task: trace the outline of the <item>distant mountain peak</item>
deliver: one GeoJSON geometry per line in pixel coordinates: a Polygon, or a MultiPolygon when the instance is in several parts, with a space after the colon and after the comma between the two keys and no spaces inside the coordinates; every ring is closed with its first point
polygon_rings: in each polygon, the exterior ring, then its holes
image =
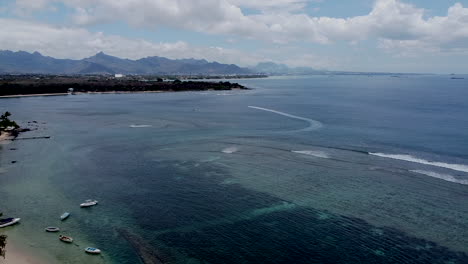
{"type": "Polygon", "coordinates": [[[99,52],[94,55],[88,58],[117,58],[113,56],[107,54],[102,51],[99,52]]]}

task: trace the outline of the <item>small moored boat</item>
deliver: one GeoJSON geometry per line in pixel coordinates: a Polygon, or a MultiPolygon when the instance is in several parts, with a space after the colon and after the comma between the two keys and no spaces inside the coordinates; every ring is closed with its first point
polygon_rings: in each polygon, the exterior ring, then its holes
{"type": "Polygon", "coordinates": [[[68,236],[60,235],[59,234],[59,239],[64,242],[68,243],[72,243],[73,242],[73,238],[68,236]]]}
{"type": "Polygon", "coordinates": [[[56,227],[49,227],[45,228],[45,231],[48,232],[56,232],[60,231],[60,228],[56,227]]]}
{"type": "Polygon", "coordinates": [[[85,202],[80,204],[80,207],[90,207],[98,204],[98,201],[96,200],[86,200],[85,202]]]}
{"type": "Polygon", "coordinates": [[[0,228],[2,228],[8,226],[13,225],[17,223],[22,219],[18,218],[6,218],[4,219],[0,219],[0,228]]]}
{"type": "Polygon", "coordinates": [[[60,217],[60,218],[62,221],[66,219],[70,216],[70,213],[68,212],[63,213],[60,217]]]}
{"type": "Polygon", "coordinates": [[[96,248],[91,247],[87,247],[86,249],[85,247],[85,252],[92,254],[100,254],[101,252],[101,250],[96,248]]]}

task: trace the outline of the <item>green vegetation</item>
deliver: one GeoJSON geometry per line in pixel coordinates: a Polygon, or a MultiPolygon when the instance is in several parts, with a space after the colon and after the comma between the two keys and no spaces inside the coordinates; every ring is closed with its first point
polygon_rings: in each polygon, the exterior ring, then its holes
{"type": "Polygon", "coordinates": [[[164,81],[162,79],[154,79],[149,80],[140,76],[133,76],[117,79],[104,76],[52,76],[42,79],[37,79],[41,76],[30,75],[26,76],[5,76],[2,80],[0,77],[0,96],[38,94],[67,94],[69,88],[73,88],[75,94],[90,92],[149,92],[154,91],[163,92],[186,91],[226,90],[239,89],[249,89],[237,83],[232,83],[224,81],[220,82],[198,81],[183,81],[177,78],[171,81],[164,81]]]}
{"type": "Polygon", "coordinates": [[[1,255],[4,259],[5,258],[6,250],[5,250],[7,241],[6,243],[7,236],[5,235],[0,235],[0,257],[1,255]]]}
{"type": "Polygon", "coordinates": [[[15,129],[19,128],[19,125],[15,122],[9,119],[8,117],[11,116],[11,113],[7,111],[8,112],[6,112],[0,116],[0,131],[2,131],[10,127],[12,127],[15,129]]]}

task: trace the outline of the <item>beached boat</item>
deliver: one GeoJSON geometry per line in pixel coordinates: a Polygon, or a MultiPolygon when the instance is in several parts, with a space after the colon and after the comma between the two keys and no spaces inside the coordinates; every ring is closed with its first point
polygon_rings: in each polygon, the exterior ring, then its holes
{"type": "Polygon", "coordinates": [[[56,227],[49,227],[45,228],[45,231],[48,232],[56,232],[60,231],[60,228],[56,227]]]}
{"type": "Polygon", "coordinates": [[[92,254],[100,254],[101,252],[101,250],[96,248],[91,247],[87,247],[86,249],[85,247],[85,252],[92,254]]]}
{"type": "Polygon", "coordinates": [[[96,200],[86,200],[85,202],[80,204],[80,207],[90,207],[98,204],[98,201],[96,200]]]}
{"type": "Polygon", "coordinates": [[[60,216],[60,218],[62,221],[66,219],[70,216],[70,213],[66,212],[64,213],[60,216]]]}
{"type": "Polygon", "coordinates": [[[2,228],[8,226],[13,225],[17,223],[22,219],[18,218],[6,218],[4,219],[0,219],[0,228],[2,228]]]}
{"type": "Polygon", "coordinates": [[[59,236],[59,240],[60,240],[66,243],[71,243],[73,242],[73,238],[68,236],[60,235],[59,236]]]}

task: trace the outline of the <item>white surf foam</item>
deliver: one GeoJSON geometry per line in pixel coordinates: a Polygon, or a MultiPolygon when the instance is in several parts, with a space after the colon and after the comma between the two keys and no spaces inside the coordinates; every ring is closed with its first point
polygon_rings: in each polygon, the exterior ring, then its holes
{"type": "Polygon", "coordinates": [[[227,154],[231,154],[237,152],[238,150],[238,148],[236,147],[229,147],[224,149],[223,148],[222,152],[227,154]]]}
{"type": "Polygon", "coordinates": [[[307,150],[304,150],[300,151],[292,151],[293,153],[297,153],[301,154],[308,155],[321,158],[329,158],[329,156],[326,152],[320,151],[307,150]]]}
{"type": "Polygon", "coordinates": [[[432,177],[441,179],[447,181],[461,184],[468,185],[468,180],[466,180],[458,179],[451,175],[438,173],[436,172],[420,170],[411,170],[411,172],[413,172],[425,175],[432,177]]]}
{"type": "Polygon", "coordinates": [[[466,172],[468,172],[468,165],[460,164],[453,164],[440,162],[430,161],[423,159],[404,154],[396,154],[374,153],[368,153],[371,155],[387,158],[395,159],[400,160],[428,165],[433,166],[445,168],[457,171],[466,172]]]}
{"type": "Polygon", "coordinates": [[[301,120],[305,121],[309,123],[309,126],[303,129],[299,130],[300,131],[309,131],[319,129],[324,125],[321,122],[311,119],[297,116],[282,112],[270,109],[260,107],[252,106],[247,106],[250,108],[259,110],[266,111],[274,113],[288,117],[295,119],[301,120]]]}
{"type": "Polygon", "coordinates": [[[142,128],[151,127],[151,125],[137,125],[133,124],[129,126],[132,128],[142,128]]]}

